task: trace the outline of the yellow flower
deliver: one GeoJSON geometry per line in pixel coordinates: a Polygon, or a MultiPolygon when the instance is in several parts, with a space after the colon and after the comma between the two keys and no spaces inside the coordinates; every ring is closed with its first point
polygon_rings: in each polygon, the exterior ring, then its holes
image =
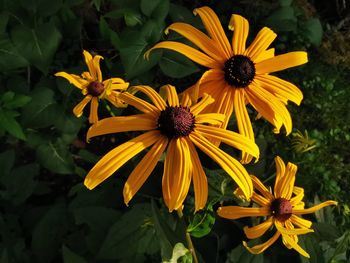
{"type": "Polygon", "coordinates": [[[246,198],[250,198],[253,190],[252,182],[244,167],[236,160],[220,149],[209,142],[207,138],[218,138],[228,145],[248,152],[258,158],[259,152],[257,145],[247,138],[239,134],[216,127],[209,127],[204,124],[217,124],[223,122],[225,115],[213,113],[200,114],[206,106],[215,101],[208,95],[204,94],[201,101],[191,106],[191,101],[188,96],[184,96],[180,104],[175,88],[169,85],[161,87],[161,94],[165,94],[166,99],[164,99],[150,87],[144,86],[131,87],[130,92],[142,92],[151,100],[153,104],[143,100],[127,92],[120,94],[120,99],[140,110],[142,114],[106,118],[91,126],[87,135],[87,139],[99,135],[130,131],[145,131],[144,133],[122,144],[109,152],[91,169],[84,182],[87,188],[92,189],[108,178],[125,163],[140,152],[151,146],[151,148],[131,173],[124,187],[123,194],[126,205],[144,183],[156,165],[162,154],[166,152],[162,182],[163,198],[170,211],[179,209],[182,205],[187,194],[192,180],[195,194],[195,211],[204,207],[207,199],[208,191],[207,179],[198,156],[195,146],[215,161],[229,174],[241,189],[246,198]]]}
{"type": "MultiPolygon", "coordinates": [[[[216,101],[206,110],[225,114],[227,118],[221,127],[226,128],[231,114],[235,113],[239,132],[254,141],[254,135],[251,123],[246,107],[249,103],[262,116],[275,127],[274,132],[279,133],[280,127],[284,125],[288,136],[292,129],[292,123],[290,114],[286,106],[288,99],[299,105],[303,97],[301,91],[294,85],[277,77],[268,74],[303,64],[307,62],[307,52],[292,52],[281,55],[275,56],[273,48],[267,49],[277,36],[271,29],[265,27],[260,31],[250,46],[246,49],[246,41],[249,29],[249,22],[241,16],[233,14],[229,23],[229,29],[234,31],[232,42],[228,40],[217,16],[209,7],[203,7],[194,10],[194,14],[199,15],[209,36],[189,24],[177,22],[169,26],[166,31],[172,30],[180,34],[189,40],[201,50],[200,51],[182,43],[171,41],[160,42],[146,52],[145,57],[148,58],[149,54],[153,49],[164,48],[179,52],[195,62],[208,68],[196,85],[185,91],[196,97],[201,97],[205,93],[211,95],[216,101]]],[[[252,157],[242,151],[242,163],[249,163],[252,157]]]]}
{"type": "MultiPolygon", "coordinates": [[[[218,208],[218,215],[228,219],[236,219],[244,217],[256,217],[260,216],[267,217],[264,222],[252,227],[245,227],[244,232],[249,239],[254,239],[262,236],[273,224],[277,230],[271,238],[263,244],[257,245],[251,248],[244,241],[243,244],[251,253],[256,254],[262,253],[270,246],[282,235],[282,240],[285,246],[290,249],[293,248],[306,258],[310,255],[298,245],[298,239],[297,235],[313,232],[310,228],[312,224],[311,221],[301,218],[300,215],[312,213],[324,207],[331,205],[337,205],[336,201],[327,201],[310,208],[305,209],[303,200],[304,194],[304,189],[294,185],[297,166],[291,163],[286,166],[281,158],[275,157],[276,167],[276,177],[273,194],[266,188],[258,178],[252,175],[253,185],[257,192],[253,192],[251,200],[259,206],[251,208],[235,206],[226,206],[218,208]]],[[[236,195],[241,195],[241,188],[236,191],[236,195]]]]}
{"type": "Polygon", "coordinates": [[[100,60],[104,57],[97,55],[93,57],[89,52],[84,50],[83,54],[85,58],[86,65],[88,66],[89,72],[83,72],[80,76],[73,74],[69,74],[65,72],[59,72],[54,75],[57,76],[62,77],[66,79],[72,84],[81,90],[82,94],[86,96],[84,98],[80,103],[74,107],[73,112],[77,117],[81,116],[86,105],[91,102],[90,106],[89,123],[96,123],[98,120],[98,109],[99,99],[106,99],[110,102],[117,107],[125,107],[126,105],[123,101],[118,98],[120,91],[124,91],[128,88],[129,84],[120,78],[111,78],[103,81],[101,72],[100,67],[100,60]]]}

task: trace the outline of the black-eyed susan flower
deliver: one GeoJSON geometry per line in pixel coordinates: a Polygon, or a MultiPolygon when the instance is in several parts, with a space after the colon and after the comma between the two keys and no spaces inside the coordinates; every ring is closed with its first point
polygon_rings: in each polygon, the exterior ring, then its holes
{"type": "MultiPolygon", "coordinates": [[[[194,14],[199,15],[209,36],[189,24],[177,22],[167,28],[166,33],[170,30],[177,32],[192,42],[200,51],[182,43],[171,41],[160,42],[145,53],[146,59],[153,49],[162,48],[169,49],[180,53],[197,63],[208,68],[196,85],[186,91],[200,97],[205,93],[210,95],[216,100],[207,110],[211,112],[224,113],[227,117],[221,127],[226,128],[231,114],[235,112],[238,128],[240,133],[254,140],[254,135],[250,119],[246,107],[248,103],[263,117],[275,127],[273,132],[278,133],[283,124],[288,135],[292,129],[292,123],[290,114],[286,107],[288,99],[299,105],[303,97],[302,93],[295,85],[269,74],[278,71],[303,64],[307,62],[307,53],[299,51],[275,56],[273,48],[267,49],[277,36],[271,29],[264,26],[247,49],[246,42],[249,30],[249,22],[241,16],[232,14],[229,24],[229,29],[234,31],[231,43],[226,36],[217,16],[209,7],[202,7],[194,10],[194,14]]],[[[251,161],[252,157],[242,151],[242,162],[247,163],[251,161]]]]}
{"type": "MultiPolygon", "coordinates": [[[[266,188],[259,179],[254,176],[252,178],[255,191],[252,196],[251,200],[259,206],[257,207],[223,206],[218,209],[218,215],[228,219],[236,219],[244,217],[266,217],[265,221],[253,227],[245,227],[244,232],[249,239],[259,238],[273,226],[275,226],[276,230],[275,234],[263,244],[257,245],[251,248],[244,241],[243,244],[251,253],[256,254],[262,253],[278,239],[282,234],[282,240],[285,246],[290,249],[294,249],[304,256],[309,257],[308,253],[298,245],[298,235],[313,232],[310,228],[312,224],[310,220],[303,219],[300,215],[312,213],[324,207],[338,204],[334,201],[327,201],[310,208],[305,209],[303,200],[304,194],[304,189],[300,187],[294,186],[296,172],[297,166],[289,162],[286,167],[281,158],[275,157],[276,167],[276,177],[273,194],[266,188]]],[[[241,188],[236,191],[237,196],[241,196],[241,188]]]]}
{"type": "Polygon", "coordinates": [[[100,68],[100,61],[104,57],[97,55],[93,57],[89,52],[84,50],[83,53],[89,72],[84,72],[79,76],[74,74],[70,74],[65,72],[59,72],[54,75],[56,76],[63,77],[80,90],[85,97],[81,102],[74,107],[73,112],[77,117],[81,116],[86,105],[90,102],[90,106],[89,123],[96,123],[98,120],[98,109],[99,99],[105,99],[117,107],[125,107],[126,105],[118,96],[120,92],[126,90],[130,84],[119,78],[111,78],[103,81],[102,74],[100,68]]]}
{"type": "Polygon", "coordinates": [[[211,143],[207,138],[216,138],[229,145],[248,152],[257,158],[259,154],[259,150],[256,144],[249,139],[239,134],[219,128],[205,125],[222,123],[226,117],[222,114],[210,113],[201,114],[204,108],[214,101],[211,96],[204,94],[202,99],[197,103],[191,106],[191,101],[188,96],[184,96],[180,104],[175,88],[169,85],[161,87],[161,94],[165,94],[166,99],[164,99],[150,87],[144,86],[131,87],[130,92],[141,92],[148,96],[153,104],[143,100],[127,92],[120,94],[120,99],[140,110],[142,114],[106,118],[91,126],[87,135],[87,139],[99,135],[131,131],[145,131],[142,134],[124,143],[107,153],[89,172],[84,183],[91,190],[109,177],[131,158],[147,148],[151,147],[129,176],[125,184],[123,192],[125,204],[127,204],[144,183],[156,165],[161,156],[165,152],[164,170],[162,180],[162,189],[164,201],[170,211],[176,210],[182,207],[192,180],[195,194],[195,209],[199,210],[205,206],[208,193],[207,179],[196,150],[196,146],[222,167],[236,182],[245,197],[250,198],[253,190],[252,181],[243,166],[235,159],[211,143]]]}

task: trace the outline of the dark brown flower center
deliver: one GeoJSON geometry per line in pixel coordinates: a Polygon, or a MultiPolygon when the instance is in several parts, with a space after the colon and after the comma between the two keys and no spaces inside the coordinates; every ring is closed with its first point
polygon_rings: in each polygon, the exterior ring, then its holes
{"type": "Polygon", "coordinates": [[[158,119],[158,127],[162,134],[166,136],[171,139],[189,135],[193,131],[194,127],[195,119],[193,115],[188,108],[180,106],[171,107],[173,106],[168,106],[165,110],[161,111],[160,115],[158,119]]]}
{"type": "Polygon", "coordinates": [[[96,97],[102,94],[105,89],[104,86],[104,84],[100,82],[96,81],[92,82],[88,85],[87,90],[88,90],[88,94],[89,94],[96,97]]]}
{"type": "Polygon", "coordinates": [[[243,55],[235,55],[225,62],[224,66],[224,70],[225,78],[226,82],[232,86],[239,88],[243,88],[247,86],[251,83],[254,78],[255,74],[255,66],[253,62],[247,57],[243,55]]]}
{"type": "Polygon", "coordinates": [[[288,200],[284,198],[276,198],[271,204],[270,209],[271,213],[275,218],[281,222],[283,222],[290,218],[292,214],[292,206],[289,200],[288,200]]]}

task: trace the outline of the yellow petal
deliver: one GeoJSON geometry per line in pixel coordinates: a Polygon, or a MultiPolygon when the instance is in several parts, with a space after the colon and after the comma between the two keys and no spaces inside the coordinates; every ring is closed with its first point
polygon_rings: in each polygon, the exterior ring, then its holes
{"type": "Polygon", "coordinates": [[[210,95],[206,94],[204,94],[202,98],[199,102],[192,106],[190,108],[191,113],[195,116],[196,116],[201,112],[210,104],[214,102],[214,100],[210,95]]]}
{"type": "Polygon", "coordinates": [[[226,59],[223,52],[217,47],[212,39],[211,39],[201,31],[188,24],[179,22],[171,24],[166,30],[166,34],[170,30],[172,30],[178,33],[186,38],[208,55],[215,60],[221,63],[225,63],[226,59]]]}
{"type": "Polygon", "coordinates": [[[221,217],[228,219],[237,219],[245,217],[252,217],[267,216],[271,213],[268,207],[264,207],[256,208],[255,207],[251,208],[236,206],[222,206],[224,207],[219,207],[218,211],[217,209],[217,214],[221,217]]]}
{"type": "Polygon", "coordinates": [[[156,129],[157,127],[156,121],[147,114],[140,114],[136,115],[126,116],[114,117],[106,118],[101,120],[90,127],[87,134],[87,140],[93,137],[108,134],[130,131],[143,131],[156,129]]]}
{"type": "MultiPolygon", "coordinates": [[[[293,230],[294,229],[294,225],[292,224],[290,220],[286,220],[284,223],[285,227],[289,230],[293,230]]],[[[289,235],[289,237],[291,237],[297,244],[299,239],[298,236],[299,235],[289,235]]],[[[287,248],[289,249],[293,248],[287,243],[285,243],[285,239],[282,238],[282,241],[287,248]]]]}
{"type": "Polygon", "coordinates": [[[290,221],[294,224],[302,228],[310,228],[312,226],[312,222],[308,220],[302,218],[292,214],[290,218],[290,221]]]}
{"type": "Polygon", "coordinates": [[[275,33],[270,29],[266,27],[263,27],[259,32],[251,44],[246,50],[245,54],[249,57],[251,58],[251,60],[255,62],[255,59],[259,57],[262,53],[266,51],[266,50],[274,40],[276,38],[277,34],[275,33]]]}
{"type": "Polygon", "coordinates": [[[159,111],[156,107],[149,103],[127,92],[122,92],[124,93],[120,93],[119,98],[124,101],[124,102],[133,106],[142,112],[151,114],[154,118],[158,118],[159,112],[159,111]]]}
{"type": "Polygon", "coordinates": [[[247,20],[243,17],[239,15],[233,14],[231,17],[229,24],[229,28],[234,31],[233,37],[232,40],[232,46],[233,52],[235,55],[239,54],[243,54],[246,48],[246,42],[249,32],[249,24],[247,20]]]}
{"type": "Polygon", "coordinates": [[[260,54],[254,61],[255,64],[260,62],[261,61],[271,58],[275,56],[275,50],[274,48],[270,48],[270,49],[263,51],[265,52],[260,53],[260,54]]]}
{"type": "Polygon", "coordinates": [[[153,103],[160,111],[165,110],[166,106],[166,104],[162,97],[151,87],[142,85],[137,85],[139,86],[134,86],[130,88],[131,93],[138,91],[139,91],[143,93],[149,97],[153,103]]]}
{"type": "Polygon", "coordinates": [[[301,65],[307,63],[308,59],[307,57],[307,53],[302,51],[298,51],[294,52],[290,52],[285,54],[279,55],[274,57],[260,62],[255,65],[257,75],[279,71],[289,68],[301,65]]]}
{"type": "Polygon", "coordinates": [[[223,114],[213,113],[207,113],[203,114],[200,114],[195,117],[195,123],[198,124],[203,124],[203,123],[215,125],[221,125],[224,121],[226,118],[227,117],[223,114]]]}
{"type": "Polygon", "coordinates": [[[87,65],[92,79],[96,81],[97,79],[97,74],[93,64],[93,58],[92,56],[88,51],[84,50],[83,53],[85,60],[86,65],[87,65]]]}
{"type": "Polygon", "coordinates": [[[257,177],[252,175],[251,177],[253,184],[254,188],[262,194],[268,201],[272,202],[274,199],[273,195],[270,192],[265,186],[257,177]]]}
{"type": "MultiPolygon", "coordinates": [[[[233,101],[235,114],[239,132],[242,135],[248,138],[253,142],[255,142],[253,129],[251,123],[246,107],[245,98],[245,94],[244,89],[237,89],[234,93],[234,99],[233,101]]],[[[252,159],[253,156],[244,151],[242,151],[242,157],[241,161],[244,165],[245,164],[249,163],[252,159]]]]}
{"type": "Polygon", "coordinates": [[[181,105],[184,107],[190,108],[192,104],[191,98],[189,94],[185,93],[183,93],[179,95],[181,99],[180,104],[181,105]]]}
{"type": "Polygon", "coordinates": [[[195,198],[195,211],[197,211],[204,208],[207,201],[208,195],[208,187],[207,178],[204,171],[200,161],[199,157],[195,148],[191,141],[187,138],[186,139],[189,147],[193,169],[193,182],[195,198]]]}
{"type": "Polygon", "coordinates": [[[109,152],[101,159],[98,162],[90,171],[86,177],[84,183],[87,188],[91,190],[97,186],[109,177],[116,171],[125,163],[140,152],[145,149],[151,145],[159,139],[161,135],[159,131],[151,131],[146,133],[132,139],[115,148],[109,152]]]}
{"type": "Polygon", "coordinates": [[[164,163],[164,167],[162,181],[162,188],[163,198],[165,203],[168,208],[170,207],[171,193],[171,187],[173,183],[174,176],[174,172],[176,168],[175,163],[176,162],[175,158],[175,154],[176,140],[170,140],[168,144],[168,146],[164,163]]]}
{"type": "Polygon", "coordinates": [[[87,104],[88,103],[91,101],[92,97],[91,95],[86,95],[88,96],[85,96],[83,100],[73,108],[73,112],[76,117],[80,117],[83,113],[83,110],[87,104]]]}
{"type": "MultiPolygon", "coordinates": [[[[253,202],[254,202],[260,205],[261,206],[270,206],[270,201],[264,197],[254,192],[253,193],[252,198],[251,198],[253,202]]],[[[254,183],[253,184],[254,186],[254,183]]]]}
{"type": "Polygon", "coordinates": [[[89,122],[92,124],[96,123],[97,121],[98,123],[98,98],[96,97],[92,97],[92,99],[90,105],[90,109],[89,122]]]}
{"type": "Polygon", "coordinates": [[[220,98],[218,95],[214,102],[212,108],[213,112],[224,114],[226,117],[225,121],[224,121],[220,127],[224,129],[226,129],[231,116],[233,111],[233,95],[235,91],[235,90],[228,86],[226,86],[226,88],[218,92],[220,92],[221,93],[220,98]]]}
{"type": "Polygon", "coordinates": [[[54,75],[58,77],[63,77],[76,87],[80,89],[82,89],[89,85],[89,82],[86,80],[81,78],[77,75],[73,74],[69,74],[65,72],[59,72],[54,75]]]}
{"type": "Polygon", "coordinates": [[[193,61],[203,66],[210,68],[221,68],[222,64],[216,61],[210,57],[203,53],[189,46],[182,43],[171,41],[164,41],[157,44],[150,49],[146,51],[144,55],[146,59],[148,59],[150,52],[155,49],[163,48],[171,50],[178,52],[187,57],[193,61]]]}
{"type": "Polygon", "coordinates": [[[254,239],[260,237],[272,226],[273,222],[272,217],[269,218],[269,219],[264,222],[253,227],[244,227],[243,229],[247,238],[252,239],[254,239]]]}
{"type": "Polygon", "coordinates": [[[303,94],[302,93],[296,86],[289,82],[283,80],[277,77],[264,74],[266,75],[258,75],[255,77],[255,81],[264,89],[265,89],[278,97],[279,96],[283,99],[289,100],[292,101],[298,105],[300,105],[301,102],[303,98],[303,94]]]}
{"type": "Polygon", "coordinates": [[[113,91],[114,90],[118,91],[122,91],[126,90],[129,86],[129,83],[127,82],[125,82],[121,79],[117,78],[111,78],[102,82],[107,90],[113,91]],[[123,82],[118,81],[120,80],[123,81],[123,82]]]}
{"type": "Polygon", "coordinates": [[[171,85],[165,85],[160,88],[161,90],[160,92],[165,94],[166,98],[168,102],[169,106],[171,106],[175,107],[180,105],[179,102],[178,96],[175,87],[171,85]]]}
{"type": "Polygon", "coordinates": [[[288,163],[285,170],[285,175],[282,177],[278,186],[276,190],[275,188],[276,198],[280,197],[290,200],[291,198],[294,186],[296,171],[297,173],[297,166],[289,162],[288,163]]]}
{"type": "Polygon", "coordinates": [[[127,206],[129,202],[136,193],[142,186],[149,176],[155,167],[159,160],[167,145],[168,141],[167,137],[160,137],[159,139],[152,147],[149,151],[138,164],[129,176],[124,186],[123,193],[124,201],[127,206]]]}
{"type": "Polygon", "coordinates": [[[333,205],[337,205],[338,203],[336,201],[332,201],[331,200],[327,201],[317,205],[310,208],[304,209],[294,209],[293,207],[293,214],[299,215],[313,213],[327,206],[333,205]]]}
{"type": "Polygon", "coordinates": [[[94,69],[96,73],[97,81],[102,82],[102,74],[100,68],[100,59],[104,59],[102,58],[104,57],[97,55],[93,57],[93,63],[94,69]]]}
{"type": "Polygon", "coordinates": [[[112,91],[108,96],[107,94],[105,98],[116,107],[119,108],[123,108],[127,107],[127,105],[124,101],[119,98],[120,92],[114,91],[112,91]]]}
{"type": "Polygon", "coordinates": [[[195,131],[200,133],[202,135],[207,138],[220,140],[220,141],[225,143],[237,149],[247,152],[257,158],[259,158],[259,149],[257,145],[252,141],[248,138],[238,133],[227,130],[220,128],[198,124],[195,127],[195,131]]]}
{"type": "Polygon", "coordinates": [[[227,59],[229,59],[233,54],[228,40],[222,27],[219,19],[213,10],[206,6],[202,7],[194,10],[194,14],[199,15],[207,31],[210,36],[215,42],[216,45],[224,52],[226,60],[227,59]]]}
{"type": "Polygon", "coordinates": [[[255,254],[259,254],[263,252],[269,247],[279,238],[280,234],[279,232],[276,232],[269,240],[261,244],[255,246],[251,248],[248,246],[247,242],[243,241],[243,244],[250,253],[255,254]]]}
{"type": "Polygon", "coordinates": [[[204,137],[198,133],[192,132],[189,136],[192,142],[200,149],[211,158],[228,173],[237,184],[242,190],[246,199],[249,200],[252,195],[253,191],[253,187],[251,179],[244,167],[236,160],[226,153],[211,143],[204,137]]]}
{"type": "Polygon", "coordinates": [[[290,201],[292,205],[292,206],[296,205],[300,202],[301,202],[304,196],[304,189],[300,187],[296,187],[294,186],[293,192],[295,195],[294,197],[290,199],[290,201]]]}
{"type": "Polygon", "coordinates": [[[278,197],[280,194],[279,189],[279,185],[282,178],[285,174],[285,165],[282,159],[278,156],[275,157],[276,172],[276,176],[274,188],[274,194],[277,199],[277,191],[278,193],[278,197]]]}
{"type": "Polygon", "coordinates": [[[283,235],[283,240],[284,238],[286,242],[294,249],[302,255],[308,258],[310,258],[309,254],[296,243],[292,238],[287,235],[283,235]]]}
{"type": "Polygon", "coordinates": [[[315,231],[313,229],[305,228],[300,228],[288,229],[283,227],[281,222],[280,222],[277,220],[275,220],[275,226],[279,232],[283,235],[298,235],[310,233],[315,231]]]}

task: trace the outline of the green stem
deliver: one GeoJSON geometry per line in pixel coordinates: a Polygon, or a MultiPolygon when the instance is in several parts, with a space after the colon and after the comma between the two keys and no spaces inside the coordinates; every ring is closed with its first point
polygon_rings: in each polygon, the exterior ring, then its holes
{"type": "MultiPolygon", "coordinates": [[[[186,235],[186,241],[189,249],[193,257],[194,263],[198,263],[198,260],[195,249],[192,242],[190,234],[186,231],[185,237],[186,235]]],[[[177,213],[180,219],[184,220],[183,217],[182,207],[180,207],[177,211],[177,213]]]]}

